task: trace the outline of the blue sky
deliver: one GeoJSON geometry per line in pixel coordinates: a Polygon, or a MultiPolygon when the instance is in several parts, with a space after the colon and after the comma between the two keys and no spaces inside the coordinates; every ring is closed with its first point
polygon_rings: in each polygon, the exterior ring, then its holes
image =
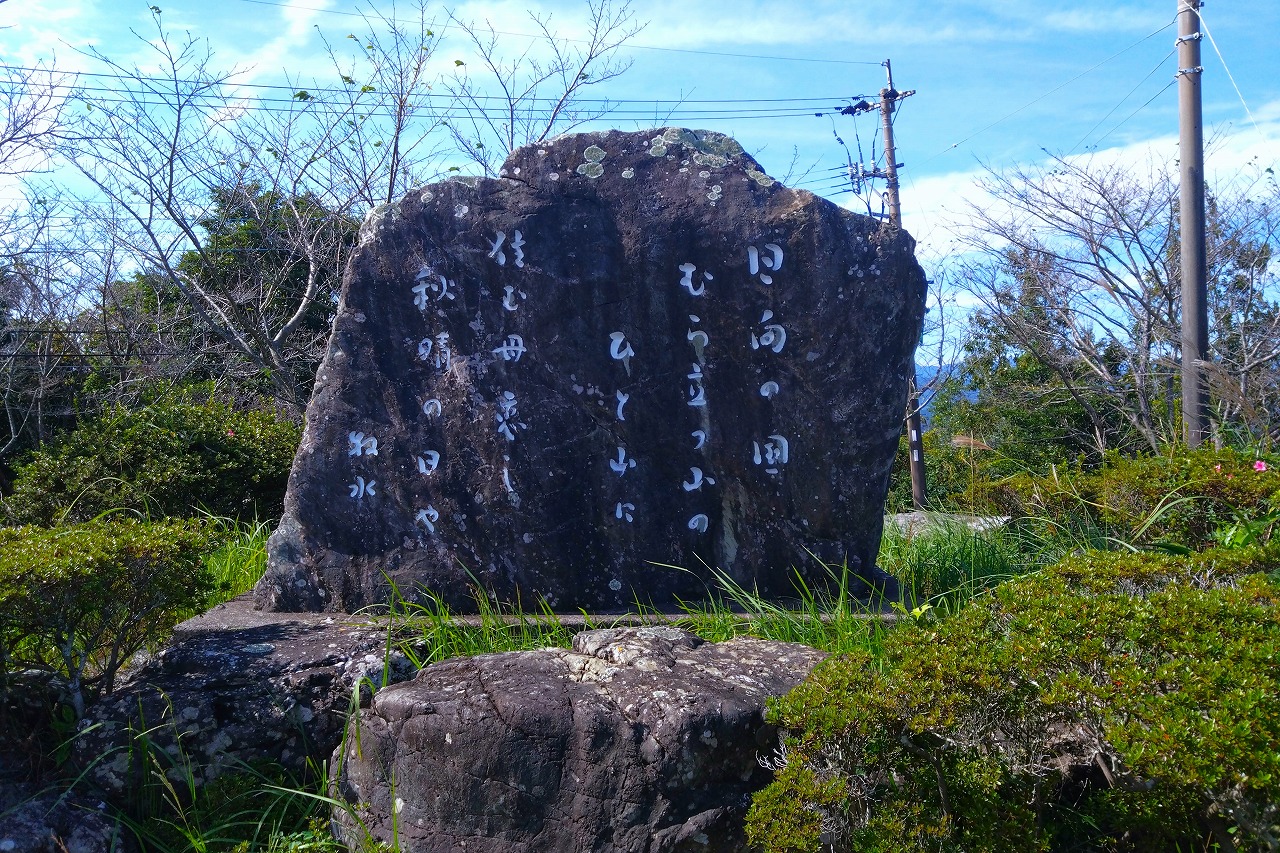
{"type": "MultiPolygon", "coordinates": [[[[1072,6],[1035,0],[972,0],[961,2],[809,0],[803,3],[745,0],[636,0],[632,8],[645,27],[624,54],[635,63],[628,73],[592,92],[621,100],[685,101],[669,123],[713,128],[733,135],[774,174],[785,173],[796,151],[800,166],[817,165],[805,185],[838,201],[845,151],[833,137],[838,133],[855,155],[858,137],[866,159],[879,128],[874,114],[858,120],[830,114],[854,95],[874,94],[885,84],[883,59],[891,58],[897,88],[917,90],[904,104],[896,125],[907,227],[935,251],[944,251],[946,219],[974,195],[973,178],[983,168],[1044,160],[1047,152],[1078,156],[1096,149],[1118,155],[1171,161],[1176,155],[1177,111],[1174,55],[1176,0],[1080,1],[1072,6]],[[777,116],[781,99],[815,99],[787,105],[793,115],[777,116]],[[732,119],[713,118],[712,110],[727,110],[732,119]],[[776,117],[745,118],[754,109],[776,117]]],[[[1216,139],[1207,170],[1211,177],[1231,174],[1253,157],[1268,166],[1280,158],[1280,69],[1275,44],[1280,28],[1280,4],[1270,0],[1212,0],[1201,12],[1216,45],[1204,42],[1206,135],[1216,139]]],[[[318,36],[337,42],[359,27],[358,4],[342,0],[154,0],[167,27],[208,39],[219,65],[245,68],[245,82],[282,83],[286,73],[304,80],[331,73],[318,36]]],[[[79,52],[91,46],[125,63],[141,58],[145,46],[129,33],[153,34],[149,4],[122,0],[10,0],[0,3],[0,53],[6,63],[25,65],[54,59],[67,68],[92,70],[95,64],[79,52]]],[[[463,19],[488,20],[502,33],[501,47],[516,53],[529,45],[529,10],[552,15],[553,27],[569,38],[581,35],[586,4],[577,0],[499,1],[428,7],[443,24],[447,7],[463,19]]],[[[464,44],[446,31],[437,66],[447,72],[458,58],[474,64],[464,44]]],[[[602,123],[627,130],[651,122],[619,112],[602,123]]],[[[383,14],[408,15],[410,4],[376,0],[383,14]]]]}

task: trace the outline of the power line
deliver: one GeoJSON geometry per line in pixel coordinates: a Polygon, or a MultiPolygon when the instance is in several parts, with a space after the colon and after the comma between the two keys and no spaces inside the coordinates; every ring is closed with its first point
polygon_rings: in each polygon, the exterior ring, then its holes
{"type": "Polygon", "coordinates": [[[1146,102],[1135,110],[1095,142],[1095,147],[1099,145],[1109,137],[1113,133],[1152,103],[1177,82],[1176,77],[1167,83],[1146,102]]]}
{"type": "MultiPolygon", "coordinates": [[[[802,62],[849,65],[871,65],[880,66],[881,62],[827,59],[822,58],[761,55],[663,47],[639,44],[625,44],[621,47],[633,49],[758,60],[802,62]]],[[[239,0],[243,2],[259,5],[361,18],[367,20],[367,16],[361,13],[312,7],[307,7],[264,0],[239,0]]],[[[493,34],[525,38],[544,39],[547,34],[537,33],[526,33],[492,30],[493,34]]],[[[591,44],[589,40],[556,37],[559,41],[591,44]]],[[[441,32],[450,29],[451,25],[445,24],[440,27],[441,32]]]]}
{"type": "Polygon", "coordinates": [[[1068,154],[1072,153],[1086,141],[1088,137],[1110,118],[1150,77],[1154,75],[1177,50],[1176,45],[1156,64],[1148,74],[1144,77],[1110,110],[1069,150],[1068,154]]]}
{"type": "Polygon", "coordinates": [[[1258,124],[1245,100],[1241,91],[1204,19],[1203,11],[1201,9],[1198,14],[1200,26],[1204,31],[1216,53],[1250,121],[1259,134],[1266,138],[1258,124]]]}
{"type": "MultiPolygon", "coordinates": [[[[763,108],[756,110],[695,110],[683,111],[678,109],[636,110],[617,110],[600,108],[600,118],[609,117],[634,120],[663,118],[668,119],[677,118],[688,121],[726,121],[740,119],[773,118],[801,118],[815,115],[811,108],[763,108]]],[[[95,104],[135,105],[142,107],[162,107],[171,105],[164,101],[152,101],[128,98],[96,98],[90,103],[95,104]]],[[[238,104],[235,108],[240,111],[269,114],[290,115],[301,115],[301,112],[283,107],[259,106],[248,104],[238,104]]],[[[455,112],[445,112],[431,115],[449,120],[472,116],[470,110],[455,112]]],[[[361,111],[363,115],[394,116],[390,108],[375,108],[361,111]]]]}
{"type": "MultiPolygon", "coordinates": [[[[822,103],[869,96],[855,95],[849,96],[796,98],[709,99],[659,98],[639,99],[585,98],[575,99],[576,103],[658,105],[673,104],[761,104],[784,103],[822,103]]],[[[293,96],[300,91],[327,93],[350,93],[352,88],[315,86],[303,87],[261,83],[239,83],[224,80],[209,82],[210,88],[254,89],[287,92],[290,97],[281,100],[298,100],[293,96]]],[[[68,76],[114,80],[128,80],[143,83],[192,84],[200,81],[189,78],[175,78],[151,76],[142,74],[94,72],[67,72],[68,76]]],[[[49,85],[54,88],[88,91],[118,92],[127,90],[111,87],[85,87],[74,84],[50,81],[49,85]]],[[[24,73],[48,70],[27,66],[0,64],[0,71],[24,73]]],[[[524,98],[523,101],[557,103],[559,98],[524,98]]],[[[479,95],[475,99],[507,101],[507,97],[479,95]]],[[[454,99],[453,96],[435,95],[423,95],[428,99],[454,99]]]]}
{"type": "Polygon", "coordinates": [[[1087,69],[998,119],[926,159],[921,165],[927,163],[984,133],[1080,79],[1168,29],[1176,23],[1176,17],[1158,29],[1087,69]]]}

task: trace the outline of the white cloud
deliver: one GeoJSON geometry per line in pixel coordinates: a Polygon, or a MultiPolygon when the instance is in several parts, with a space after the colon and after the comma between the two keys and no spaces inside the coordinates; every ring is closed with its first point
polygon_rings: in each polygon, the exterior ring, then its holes
{"type": "MultiPolygon", "coordinates": [[[[922,255],[944,256],[956,249],[958,236],[965,231],[966,213],[970,204],[988,204],[989,200],[980,185],[985,169],[976,168],[917,178],[903,172],[902,187],[904,227],[917,239],[922,255]]],[[[1228,125],[1206,132],[1206,178],[1213,187],[1225,187],[1242,180],[1253,180],[1260,170],[1270,167],[1280,170],[1280,146],[1274,141],[1280,138],[1280,102],[1271,102],[1254,112],[1259,125],[1228,125]]],[[[1179,141],[1174,133],[1067,158],[1070,162],[1120,163],[1138,170],[1154,168],[1175,168],[1179,141]]]]}
{"type": "Polygon", "coordinates": [[[313,49],[318,43],[315,25],[328,20],[323,11],[333,6],[331,0],[286,0],[283,8],[277,11],[283,23],[283,30],[268,42],[248,52],[238,52],[234,41],[229,45],[219,45],[220,55],[237,67],[247,69],[242,80],[246,82],[267,78],[276,81],[282,71],[287,71],[290,77],[310,77],[331,66],[322,52],[313,49]]]}

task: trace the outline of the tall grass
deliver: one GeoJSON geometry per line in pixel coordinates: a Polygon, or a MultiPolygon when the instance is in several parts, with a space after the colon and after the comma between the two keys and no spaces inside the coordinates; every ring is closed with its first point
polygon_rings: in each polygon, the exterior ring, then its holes
{"type": "Polygon", "coordinates": [[[952,613],[970,598],[1002,582],[1036,567],[1037,563],[1026,550],[1029,541],[1015,529],[1002,527],[986,530],[975,530],[962,523],[939,516],[917,529],[903,529],[892,523],[886,524],[878,561],[881,568],[898,578],[902,586],[904,606],[914,608],[929,605],[952,613]]]}
{"type": "Polygon", "coordinates": [[[205,558],[205,564],[218,584],[220,592],[218,598],[210,604],[217,604],[235,597],[251,589],[265,572],[267,563],[267,540],[271,531],[270,521],[237,522],[227,518],[211,517],[206,521],[223,539],[224,544],[205,558]]]}
{"type": "Polygon", "coordinates": [[[792,579],[796,597],[791,604],[780,604],[764,598],[754,589],[748,590],[721,569],[709,569],[717,590],[707,602],[681,603],[684,616],[675,623],[708,640],[718,642],[745,635],[771,640],[800,643],[835,654],[865,649],[878,653],[886,626],[877,608],[852,596],[853,579],[846,565],[836,566],[824,564],[825,576],[821,585],[808,582],[797,572],[792,579]]]}
{"type": "Polygon", "coordinates": [[[496,603],[477,585],[472,588],[477,614],[464,616],[453,613],[444,599],[429,592],[413,598],[406,597],[392,581],[389,603],[364,609],[361,614],[387,619],[388,649],[393,647],[405,655],[417,669],[444,659],[499,652],[531,650],[550,647],[568,648],[576,631],[597,627],[589,619],[584,629],[566,626],[544,601],[540,600],[538,611],[526,612],[518,603],[505,607],[496,603]]]}

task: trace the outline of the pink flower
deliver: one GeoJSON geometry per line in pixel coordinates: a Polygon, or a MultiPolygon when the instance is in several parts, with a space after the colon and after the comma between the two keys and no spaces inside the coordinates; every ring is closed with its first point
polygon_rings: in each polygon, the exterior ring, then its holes
{"type": "Polygon", "coordinates": [[[226,433],[228,437],[234,437],[235,435],[234,431],[230,429],[228,429],[226,433]]]}
{"type": "Polygon", "coordinates": [[[1217,472],[1221,472],[1222,467],[1221,464],[1216,464],[1213,469],[1217,472]]]}
{"type": "Polygon", "coordinates": [[[1268,467],[1265,461],[1259,459],[1255,461],[1254,466],[1254,470],[1260,472],[1266,471],[1268,467]]]}

